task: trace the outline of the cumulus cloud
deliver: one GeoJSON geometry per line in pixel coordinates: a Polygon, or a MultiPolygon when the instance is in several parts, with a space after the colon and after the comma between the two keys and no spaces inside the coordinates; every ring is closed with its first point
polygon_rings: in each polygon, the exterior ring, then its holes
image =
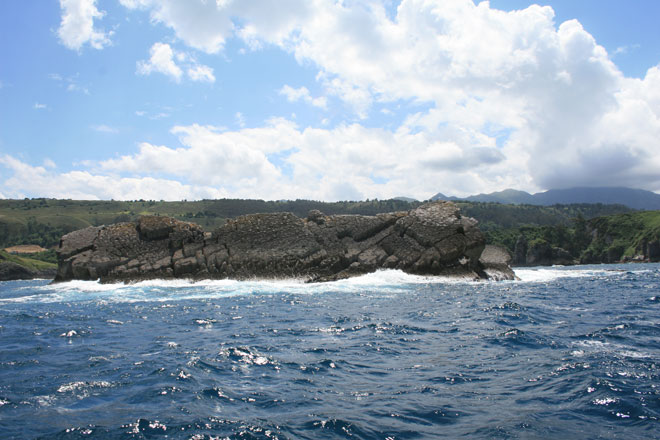
{"type": "Polygon", "coordinates": [[[215,77],[213,73],[213,69],[207,66],[203,65],[195,65],[188,68],[187,72],[188,76],[192,81],[207,82],[211,83],[215,82],[215,77]]]}
{"type": "Polygon", "coordinates": [[[403,191],[426,199],[436,192],[439,182],[454,191],[462,188],[475,189],[488,183],[490,176],[483,170],[504,160],[496,146],[477,145],[470,147],[459,146],[471,140],[449,132],[434,136],[404,127],[395,132],[378,128],[366,128],[359,124],[341,125],[332,129],[300,128],[292,121],[276,117],[263,127],[227,131],[216,127],[195,125],[174,127],[171,132],[178,136],[181,147],[142,143],[137,153],[101,162],[100,167],[104,172],[125,175],[137,174],[190,180],[195,185],[210,185],[239,197],[259,197],[268,199],[295,198],[308,198],[330,200],[362,199],[366,197],[390,198],[399,195],[403,191]],[[453,138],[455,142],[439,142],[445,138],[453,138]]]}
{"type": "MultiPolygon", "coordinates": [[[[209,52],[218,52],[229,37],[242,38],[253,50],[269,43],[293,54],[299,62],[314,65],[327,92],[344,100],[360,119],[367,119],[374,102],[384,103],[411,102],[424,105],[428,109],[409,115],[399,130],[421,131],[434,142],[456,145],[450,158],[429,157],[427,168],[478,167],[483,189],[500,189],[512,184],[527,190],[607,183],[659,189],[658,173],[651,168],[660,160],[656,142],[660,115],[657,105],[657,68],[651,69],[644,80],[626,79],[595,40],[575,19],[557,25],[552,8],[533,5],[526,9],[506,12],[491,8],[489,3],[469,0],[447,0],[440,3],[426,0],[402,0],[391,19],[380,2],[351,3],[320,0],[287,0],[287,6],[275,10],[262,2],[204,2],[135,0],[126,5],[149,9],[154,20],[168,25],[185,44],[209,52]],[[496,146],[492,130],[507,133],[496,146]]],[[[280,92],[290,100],[311,100],[308,89],[285,86],[280,92]]],[[[446,189],[446,182],[437,182],[439,189],[446,189]]],[[[353,143],[355,149],[368,148],[353,143]]]]}
{"type": "Polygon", "coordinates": [[[105,14],[103,11],[99,11],[96,5],[96,0],[60,0],[60,7],[62,11],[61,22],[58,31],[58,35],[61,42],[68,48],[74,50],[80,50],[87,42],[93,49],[101,49],[111,44],[110,37],[112,32],[107,33],[99,30],[94,27],[94,20],[102,18],[105,14]]]}
{"type": "Polygon", "coordinates": [[[295,102],[301,100],[309,104],[319,108],[327,109],[327,100],[325,97],[321,97],[313,98],[310,93],[308,89],[304,86],[296,89],[288,85],[284,85],[279,91],[280,94],[285,96],[289,102],[295,102]]]}
{"type": "MultiPolygon", "coordinates": [[[[239,197],[336,199],[395,196],[404,193],[423,199],[439,191],[461,195],[513,187],[530,191],[581,185],[626,185],[660,191],[660,149],[660,66],[652,67],[642,79],[626,78],[611,60],[612,56],[575,20],[556,24],[553,8],[533,5],[525,9],[508,12],[493,9],[487,1],[459,0],[401,0],[393,17],[381,2],[341,2],[330,0],[282,0],[275,8],[270,1],[119,0],[127,8],[148,11],[153,22],[169,27],[177,37],[176,44],[213,54],[221,51],[229,38],[241,39],[251,51],[276,46],[313,70],[326,95],[342,99],[358,119],[348,118],[335,127],[300,127],[286,119],[274,119],[258,128],[246,128],[243,114],[235,114],[240,128],[234,131],[196,124],[172,128],[180,145],[141,143],[134,153],[98,163],[98,174],[90,174],[88,181],[129,182],[182,182],[177,194],[211,192],[239,197]],[[399,125],[377,129],[369,119],[374,106],[398,109],[399,125]]],[[[193,81],[214,82],[213,69],[196,63],[189,53],[174,50],[169,44],[155,43],[147,60],[138,63],[138,74],[162,73],[179,82],[186,76],[193,81]]],[[[307,88],[284,85],[279,92],[286,99],[327,108],[332,103],[312,96],[307,88]]],[[[85,28],[94,32],[94,20],[101,17],[93,1],[79,2],[94,7],[85,28]]]]}
{"type": "Polygon", "coordinates": [[[187,65],[187,74],[189,79],[193,81],[214,83],[215,79],[212,68],[194,62],[188,54],[181,52],[175,51],[169,44],[158,42],[150,48],[150,57],[148,61],[142,60],[137,62],[137,73],[141,75],[149,75],[154,72],[158,72],[170,77],[179,83],[183,75],[183,70],[177,62],[187,65]]]}
{"type": "Polygon", "coordinates": [[[13,172],[12,176],[3,182],[4,197],[21,198],[36,194],[43,197],[95,200],[100,199],[134,200],[138,199],[171,200],[214,198],[227,197],[226,193],[207,186],[186,185],[174,180],[160,179],[149,177],[121,177],[106,175],[94,174],[87,171],[72,171],[65,173],[57,173],[40,166],[32,166],[8,155],[0,156],[0,164],[13,172]]]}
{"type": "Polygon", "coordinates": [[[150,57],[148,61],[138,61],[137,66],[137,73],[143,75],[149,75],[153,72],[158,72],[170,77],[178,82],[183,74],[181,68],[175,63],[174,58],[175,53],[169,44],[157,42],[150,48],[150,57]]]}
{"type": "Polygon", "coordinates": [[[211,53],[215,53],[222,49],[226,38],[232,34],[234,27],[230,16],[225,5],[232,1],[208,1],[150,0],[120,0],[121,4],[130,9],[149,9],[152,21],[164,24],[173,29],[179,38],[186,42],[190,46],[211,53]]]}
{"type": "Polygon", "coordinates": [[[284,148],[286,140],[292,129],[290,124],[274,122],[271,126],[258,129],[248,129],[237,132],[222,132],[216,127],[195,125],[174,127],[171,132],[178,136],[183,147],[175,148],[144,143],[140,144],[138,153],[102,162],[100,167],[106,171],[164,175],[188,178],[193,182],[228,188],[253,187],[258,183],[275,183],[280,176],[280,172],[268,159],[267,154],[279,151],[284,148]],[[277,140],[280,135],[285,137],[277,140]]]}

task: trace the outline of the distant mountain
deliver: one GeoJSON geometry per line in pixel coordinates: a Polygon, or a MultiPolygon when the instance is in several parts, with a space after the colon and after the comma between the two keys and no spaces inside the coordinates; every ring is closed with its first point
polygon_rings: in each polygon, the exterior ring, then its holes
{"type": "Polygon", "coordinates": [[[448,197],[441,193],[434,195],[431,200],[462,200],[476,202],[494,202],[506,204],[524,204],[548,206],[558,204],[600,203],[605,204],[620,204],[634,209],[645,210],[660,210],[660,194],[645,190],[620,187],[577,187],[566,189],[554,189],[534,194],[511,189],[487,194],[480,194],[462,198],[448,197]]]}
{"type": "Polygon", "coordinates": [[[401,196],[397,197],[394,197],[393,200],[396,200],[410,203],[415,202],[419,201],[418,200],[413,198],[401,196]]]}
{"type": "Polygon", "coordinates": [[[449,201],[456,200],[460,200],[460,199],[454,196],[447,196],[442,193],[438,193],[432,197],[431,196],[431,200],[444,200],[449,201]]]}

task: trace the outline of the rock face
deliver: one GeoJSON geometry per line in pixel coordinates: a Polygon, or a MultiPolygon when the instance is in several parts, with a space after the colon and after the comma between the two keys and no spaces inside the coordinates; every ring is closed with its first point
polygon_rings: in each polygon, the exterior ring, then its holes
{"type": "Polygon", "coordinates": [[[274,278],[303,278],[309,281],[329,281],[372,272],[381,268],[399,269],[414,274],[455,276],[473,279],[515,279],[507,260],[500,253],[481,259],[485,241],[474,219],[461,216],[458,208],[450,202],[432,202],[407,212],[395,212],[371,216],[345,215],[327,216],[318,211],[311,211],[306,220],[287,213],[245,215],[229,221],[211,234],[207,234],[197,225],[165,217],[143,216],[136,222],[88,228],[70,233],[62,237],[58,251],[58,271],[55,281],[78,279],[108,282],[163,278],[221,279],[274,278]]]}
{"type": "Polygon", "coordinates": [[[0,261],[0,281],[21,280],[26,280],[38,278],[51,279],[56,275],[54,269],[34,270],[13,262],[7,261],[0,261]]]}
{"type": "Polygon", "coordinates": [[[0,262],[0,281],[19,280],[25,280],[32,279],[36,277],[36,273],[29,269],[13,262],[3,261],[5,262],[0,262]]]}
{"type": "Polygon", "coordinates": [[[525,264],[529,266],[569,265],[576,264],[569,252],[562,248],[551,246],[550,244],[543,242],[531,244],[528,250],[525,264]]]}
{"type": "Polygon", "coordinates": [[[524,235],[520,235],[516,242],[514,250],[514,255],[511,263],[516,266],[539,266],[562,265],[572,265],[577,263],[570,254],[569,252],[562,248],[553,246],[546,242],[542,241],[538,242],[528,243],[524,235]]]}
{"type": "Polygon", "coordinates": [[[512,261],[512,257],[507,250],[499,246],[491,245],[486,245],[481,255],[479,260],[483,267],[485,272],[489,279],[498,280],[511,280],[511,269],[510,265],[512,261]]]}

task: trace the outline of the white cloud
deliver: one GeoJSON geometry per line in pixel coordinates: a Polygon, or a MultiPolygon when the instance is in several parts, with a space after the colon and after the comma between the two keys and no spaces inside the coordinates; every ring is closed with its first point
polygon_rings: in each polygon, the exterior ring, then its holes
{"type": "Polygon", "coordinates": [[[35,102],[33,108],[37,110],[47,109],[49,107],[45,104],[43,104],[41,103],[35,102]]]}
{"type": "Polygon", "coordinates": [[[93,49],[102,49],[106,46],[111,44],[110,37],[113,32],[107,33],[94,28],[94,20],[102,18],[105,14],[103,11],[99,11],[96,6],[96,0],[60,0],[60,5],[62,12],[61,21],[58,33],[61,42],[68,48],[74,50],[80,50],[87,42],[93,49]]]}
{"type": "Polygon", "coordinates": [[[207,66],[203,65],[195,65],[187,69],[188,76],[192,81],[207,82],[211,83],[215,82],[215,77],[213,73],[213,69],[207,66]]]}
{"type": "MultiPolygon", "coordinates": [[[[146,9],[154,22],[171,28],[180,44],[210,53],[220,52],[229,38],[241,38],[251,51],[273,45],[294,56],[300,64],[317,71],[317,80],[327,95],[341,98],[363,122],[357,124],[344,121],[334,128],[298,127],[290,121],[276,119],[259,128],[246,129],[244,115],[235,114],[240,129],[233,132],[197,124],[173,129],[182,144],[177,147],[142,143],[136,153],[101,162],[100,171],[136,178],[191,180],[196,187],[211,186],[234,196],[276,198],[321,198],[387,197],[407,193],[423,199],[438,191],[460,195],[513,187],[530,190],[581,185],[626,185],[660,191],[660,150],[656,147],[660,134],[660,66],[651,68],[643,79],[625,78],[602,46],[575,20],[556,24],[553,9],[536,5],[509,13],[491,8],[489,3],[470,0],[402,0],[392,18],[379,1],[283,0],[275,7],[268,1],[120,0],[124,7],[146,9]],[[369,118],[375,103],[395,109],[404,122],[390,129],[373,128],[369,118]]],[[[175,79],[210,80],[214,72],[199,64],[187,53],[174,51],[168,44],[155,43],[149,60],[137,64],[139,73],[161,72],[175,79]]],[[[327,108],[329,101],[315,101],[307,88],[284,86],[279,92],[288,99],[327,108]]]]}
{"type": "Polygon", "coordinates": [[[122,5],[131,9],[141,8],[151,10],[151,21],[165,24],[174,30],[178,37],[192,47],[210,53],[216,53],[223,48],[226,37],[231,35],[234,29],[231,17],[227,13],[227,9],[224,4],[233,2],[207,1],[151,0],[119,0],[122,5]]]}
{"type": "Polygon", "coordinates": [[[175,176],[188,179],[199,184],[209,184],[214,186],[238,188],[242,186],[253,187],[256,182],[274,182],[280,177],[280,173],[268,159],[267,154],[283,148],[285,140],[278,141],[274,138],[278,135],[286,136],[292,130],[290,124],[274,123],[274,125],[260,129],[247,129],[236,132],[222,133],[215,127],[194,125],[185,127],[173,127],[172,132],[178,135],[183,148],[173,148],[142,143],[137,154],[101,162],[101,168],[106,171],[175,176]]]}
{"type": "Polygon", "coordinates": [[[137,73],[143,75],[149,75],[153,72],[156,72],[164,74],[179,82],[183,73],[180,67],[175,63],[173,58],[175,53],[169,44],[157,42],[150,48],[150,59],[147,61],[138,61],[137,66],[137,73]]]}
{"type": "Polygon", "coordinates": [[[309,90],[303,86],[297,89],[293,88],[289,85],[285,85],[279,90],[279,94],[284,95],[289,102],[295,102],[301,100],[307,103],[316,107],[326,109],[327,107],[327,100],[325,97],[321,97],[313,98],[310,94],[309,90]]]}
{"type": "Polygon", "coordinates": [[[89,200],[103,199],[132,200],[140,199],[171,200],[214,198],[228,197],[226,193],[207,186],[186,185],[174,180],[160,179],[149,177],[120,177],[95,174],[85,171],[72,171],[65,173],[58,173],[50,171],[43,167],[35,167],[25,163],[11,156],[0,156],[0,164],[13,172],[12,176],[4,181],[2,185],[4,193],[3,197],[22,198],[37,194],[42,197],[82,199],[89,200]]]}
{"type": "Polygon", "coordinates": [[[489,176],[482,170],[503,161],[501,154],[495,147],[477,145],[467,148],[462,145],[470,140],[448,132],[439,137],[456,137],[453,143],[440,142],[425,133],[416,133],[405,128],[396,132],[375,128],[365,128],[358,124],[342,125],[332,129],[307,128],[301,131],[293,122],[283,119],[272,119],[265,127],[225,131],[215,127],[195,125],[175,128],[171,131],[178,136],[183,147],[158,146],[147,143],[141,144],[138,153],[102,162],[100,166],[104,172],[153,176],[168,176],[189,180],[198,185],[210,185],[238,197],[259,197],[268,199],[303,198],[338,200],[372,197],[386,198],[398,195],[404,190],[422,199],[429,197],[438,191],[438,182],[444,182],[450,190],[472,189],[488,183],[489,176]]]}
{"type": "Polygon", "coordinates": [[[177,62],[177,61],[183,65],[190,80],[198,82],[206,82],[211,83],[215,82],[215,77],[213,73],[213,69],[208,66],[199,64],[194,61],[191,56],[183,52],[175,51],[169,44],[158,42],[150,48],[150,59],[147,61],[142,60],[137,62],[137,73],[141,75],[149,75],[154,72],[162,73],[179,83],[183,75],[183,70],[177,62]]]}

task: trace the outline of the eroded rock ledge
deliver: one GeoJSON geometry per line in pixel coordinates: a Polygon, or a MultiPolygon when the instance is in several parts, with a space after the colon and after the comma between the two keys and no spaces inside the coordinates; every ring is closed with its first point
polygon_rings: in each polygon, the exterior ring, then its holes
{"type": "Polygon", "coordinates": [[[58,252],[58,271],[55,281],[79,280],[128,281],[161,278],[187,278],[196,279],[301,278],[311,281],[328,281],[369,273],[381,268],[399,269],[412,274],[453,276],[471,279],[511,279],[516,278],[509,266],[508,254],[487,247],[474,219],[461,216],[457,206],[449,202],[432,202],[410,211],[380,214],[375,216],[341,215],[327,216],[318,211],[311,211],[305,220],[289,213],[245,215],[229,221],[212,233],[205,234],[198,225],[160,216],[142,216],[138,221],[84,229],[67,234],[61,240],[58,252]]]}

